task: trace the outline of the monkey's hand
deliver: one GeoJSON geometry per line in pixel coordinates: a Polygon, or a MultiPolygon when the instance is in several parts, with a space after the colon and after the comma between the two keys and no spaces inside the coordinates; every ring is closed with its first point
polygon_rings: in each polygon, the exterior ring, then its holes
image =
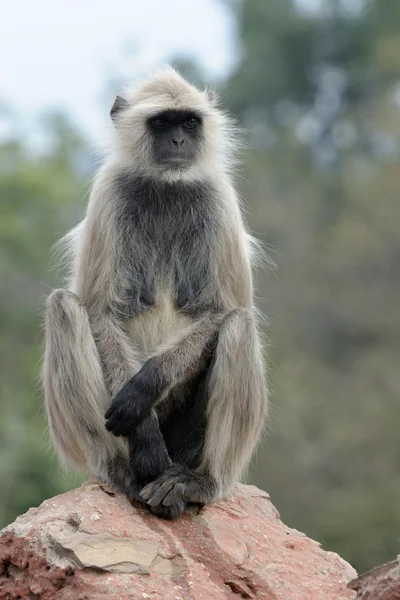
{"type": "Polygon", "coordinates": [[[151,414],[142,421],[128,438],[129,456],[129,467],[136,481],[143,486],[161,476],[164,471],[171,465],[171,460],[164,439],[160,430],[157,415],[151,414]]]}
{"type": "Polygon", "coordinates": [[[157,398],[157,392],[154,385],[149,380],[143,368],[137,374],[128,381],[116,395],[112,401],[111,405],[105,414],[106,423],[105,425],[108,430],[116,436],[128,436],[149,414],[153,405],[157,398]]]}

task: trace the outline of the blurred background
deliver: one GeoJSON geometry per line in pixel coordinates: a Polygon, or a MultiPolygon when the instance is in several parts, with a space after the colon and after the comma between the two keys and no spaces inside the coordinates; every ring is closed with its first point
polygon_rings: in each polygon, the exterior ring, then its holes
{"type": "Polygon", "coordinates": [[[360,571],[393,558],[399,552],[400,518],[400,363],[400,205],[400,0],[192,0],[100,1],[0,0],[0,525],[4,525],[31,506],[78,484],[81,476],[61,473],[48,440],[39,382],[42,348],[41,313],[45,296],[61,279],[50,263],[50,246],[81,218],[99,153],[110,131],[109,109],[116,91],[161,62],[172,61],[192,82],[211,85],[220,90],[224,104],[247,130],[248,147],[239,180],[251,231],[262,240],[277,269],[257,273],[257,300],[269,318],[269,374],[272,390],[269,427],[247,480],[268,491],[286,523],[321,541],[326,549],[337,551],[360,571]]]}

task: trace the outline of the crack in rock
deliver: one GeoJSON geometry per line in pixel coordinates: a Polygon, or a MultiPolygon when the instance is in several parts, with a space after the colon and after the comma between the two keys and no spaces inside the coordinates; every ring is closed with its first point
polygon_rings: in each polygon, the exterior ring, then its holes
{"type": "Polygon", "coordinates": [[[234,593],[239,594],[244,598],[255,599],[256,597],[252,591],[249,587],[244,581],[237,579],[233,580],[228,580],[224,583],[229,586],[234,593]]]}

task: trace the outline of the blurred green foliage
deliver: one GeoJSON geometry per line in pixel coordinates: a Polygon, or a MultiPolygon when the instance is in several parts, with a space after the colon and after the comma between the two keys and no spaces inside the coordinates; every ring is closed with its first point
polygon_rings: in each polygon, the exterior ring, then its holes
{"type": "MultiPolygon", "coordinates": [[[[400,5],[398,0],[373,0],[361,2],[326,0],[319,12],[303,12],[291,0],[225,0],[237,23],[237,53],[234,70],[226,81],[218,82],[224,102],[247,129],[249,145],[239,179],[252,231],[263,240],[278,268],[273,274],[258,273],[257,282],[258,301],[270,319],[268,359],[272,392],[269,429],[248,476],[250,481],[268,490],[288,525],[298,528],[338,552],[360,571],[397,555],[400,530],[399,356],[400,352],[400,213],[398,197],[400,186],[400,5]]],[[[40,314],[43,298],[59,277],[48,269],[50,246],[80,218],[92,169],[82,138],[64,116],[52,115],[42,125],[50,150],[44,155],[31,154],[20,139],[5,140],[0,147],[0,311],[1,398],[0,411],[0,523],[5,524],[27,508],[78,483],[79,476],[61,474],[49,445],[40,394],[39,378],[42,343],[40,314]]],[[[199,80],[200,70],[181,60],[184,71],[199,80]]]]}
{"type": "Polygon", "coordinates": [[[70,486],[76,479],[60,472],[55,455],[50,451],[41,399],[39,378],[42,347],[41,328],[43,300],[54,280],[48,270],[50,249],[66,226],[75,222],[77,215],[77,199],[83,196],[83,180],[77,175],[75,165],[83,142],[61,115],[55,115],[43,124],[43,134],[47,134],[50,150],[48,155],[40,157],[30,153],[18,139],[2,143],[0,147],[0,204],[1,208],[0,227],[0,364],[1,368],[0,389],[0,466],[1,479],[0,500],[0,524],[4,524],[14,519],[17,514],[70,486]]]}

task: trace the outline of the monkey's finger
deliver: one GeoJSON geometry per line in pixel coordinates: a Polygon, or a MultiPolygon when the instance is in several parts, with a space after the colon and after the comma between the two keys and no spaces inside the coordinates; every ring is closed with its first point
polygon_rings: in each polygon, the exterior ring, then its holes
{"type": "Polygon", "coordinates": [[[166,519],[175,519],[180,516],[184,512],[186,504],[182,501],[168,507],[161,505],[156,506],[151,508],[151,512],[159,517],[166,519]]]}
{"type": "Polygon", "coordinates": [[[124,423],[116,416],[113,418],[111,418],[106,421],[105,426],[107,430],[111,433],[112,433],[117,437],[124,434],[124,423]]]}
{"type": "Polygon", "coordinates": [[[114,428],[116,424],[115,419],[114,419],[111,417],[109,417],[105,424],[105,426],[108,431],[112,431],[114,428]]]}
{"type": "Polygon", "coordinates": [[[105,419],[109,419],[113,416],[112,415],[116,413],[117,409],[116,405],[114,404],[112,404],[108,409],[105,414],[105,419]]]}
{"type": "Polygon", "coordinates": [[[109,430],[110,433],[116,437],[120,437],[121,434],[117,431],[113,430],[109,430]]]}
{"type": "Polygon", "coordinates": [[[171,487],[171,482],[168,481],[156,488],[151,495],[147,500],[147,504],[150,506],[156,506],[162,503],[162,501],[165,495],[170,491],[171,487]]]}

